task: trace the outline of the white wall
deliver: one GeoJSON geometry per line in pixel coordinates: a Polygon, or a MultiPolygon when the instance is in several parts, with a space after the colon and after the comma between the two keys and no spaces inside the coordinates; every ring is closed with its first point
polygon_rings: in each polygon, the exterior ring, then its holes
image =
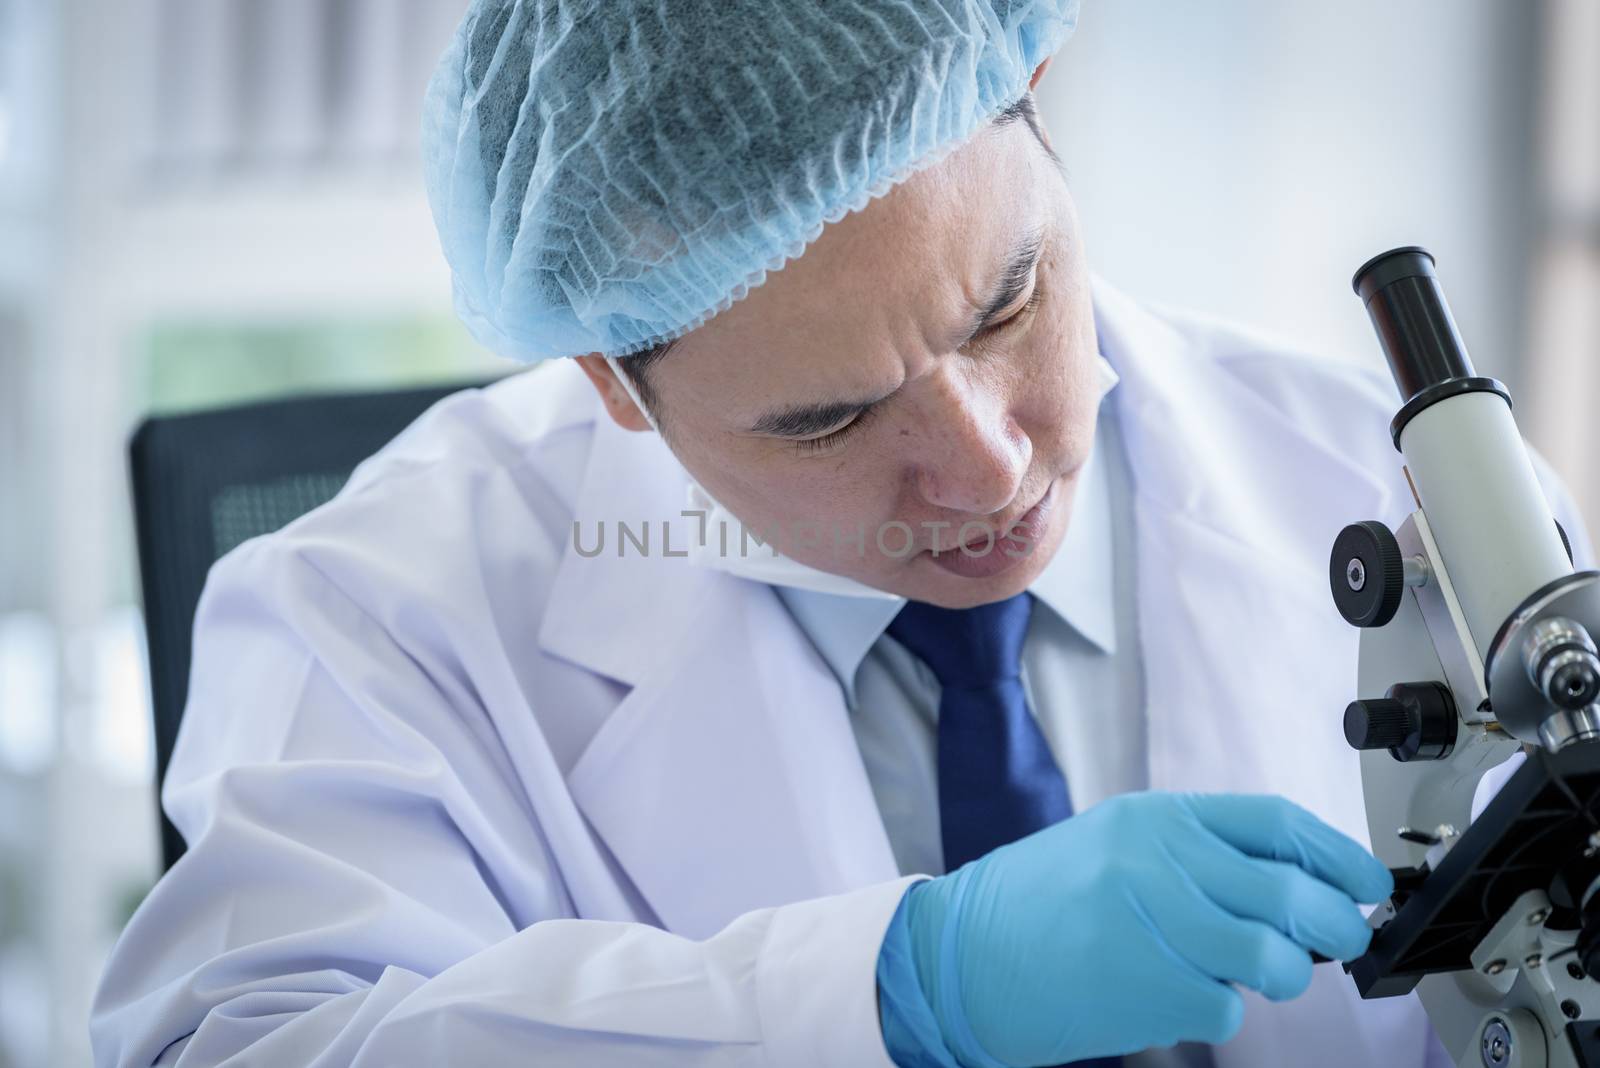
{"type": "Polygon", "coordinates": [[[1071,175],[1092,266],[1135,295],[1206,310],[1286,333],[1304,345],[1381,361],[1370,326],[1348,280],[1365,259],[1394,245],[1421,244],[1436,255],[1441,279],[1479,369],[1516,382],[1523,281],[1531,221],[1533,61],[1540,4],[1486,0],[1345,0],[1339,4],[1285,3],[1281,0],[1175,3],[1170,0],[1085,0],[1078,30],[1039,88],[1040,106],[1071,175]]]}

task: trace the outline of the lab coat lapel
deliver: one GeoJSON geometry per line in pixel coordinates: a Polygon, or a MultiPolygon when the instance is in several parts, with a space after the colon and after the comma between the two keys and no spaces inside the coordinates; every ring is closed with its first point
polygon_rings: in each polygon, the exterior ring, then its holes
{"type": "MultiPolygon", "coordinates": [[[[585,559],[570,548],[557,576],[542,642],[548,650],[634,687],[597,731],[568,777],[568,787],[582,811],[667,928],[692,937],[707,937],[747,910],[845,891],[898,876],[837,683],[769,587],[660,553],[659,538],[649,558],[609,543],[600,555],[585,559]]],[[[677,518],[670,544],[674,553],[685,549],[698,521],[681,518],[686,476],[657,437],[624,433],[601,417],[576,512],[590,548],[597,522],[650,519],[653,534],[667,517],[677,518]]]]}
{"type": "MultiPolygon", "coordinates": [[[[1298,434],[1265,432],[1284,416],[1205,356],[1206,338],[1179,334],[1105,287],[1098,287],[1095,306],[1103,351],[1124,380],[1116,395],[1134,480],[1139,629],[1145,669],[1150,784],[1156,789],[1280,794],[1299,802],[1359,841],[1367,839],[1358,761],[1342,737],[1340,711],[1355,692],[1357,631],[1339,618],[1327,590],[1327,553],[1338,530],[1349,521],[1385,515],[1391,491],[1370,474],[1315,444],[1284,455],[1283,443],[1303,440],[1298,434]],[[1365,500],[1373,515],[1350,515],[1365,500]]],[[[1270,1007],[1254,995],[1239,1035],[1213,1052],[1217,1068],[1251,1068],[1270,1063],[1316,1068],[1372,1063],[1421,1065],[1419,1007],[1409,1001],[1361,1003],[1348,978],[1334,965],[1317,969],[1308,995],[1270,1007]],[[1305,1035],[1348,1035],[1344,1045],[1308,1046],[1305,1035]]]]}
{"type": "Polygon", "coordinates": [[[1097,283],[1096,314],[1103,352],[1124,379],[1115,394],[1133,476],[1139,625],[1145,663],[1150,783],[1158,789],[1273,791],[1333,813],[1352,813],[1350,827],[1360,830],[1360,792],[1347,796],[1343,787],[1358,765],[1341,736],[1339,710],[1317,702],[1353,688],[1357,632],[1338,617],[1327,591],[1327,552],[1338,529],[1355,518],[1347,510],[1364,495],[1378,507],[1389,491],[1371,475],[1315,445],[1289,446],[1299,435],[1271,432],[1285,417],[1206,355],[1207,338],[1180,333],[1097,283]]]}

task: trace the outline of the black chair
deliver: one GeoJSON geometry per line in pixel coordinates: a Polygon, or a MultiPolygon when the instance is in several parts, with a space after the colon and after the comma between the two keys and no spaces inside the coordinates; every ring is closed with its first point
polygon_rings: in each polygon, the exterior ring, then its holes
{"type": "MultiPolygon", "coordinates": [[[[208,571],[215,561],[245,540],[274,531],[335,496],[359,462],[372,455],[436,401],[453,392],[488,383],[476,382],[387,392],[307,396],[145,420],[130,438],[129,455],[153,703],[158,799],[186,703],[194,616],[208,571]]],[[[182,837],[162,813],[162,858],[169,869],[186,849],[182,837]]]]}

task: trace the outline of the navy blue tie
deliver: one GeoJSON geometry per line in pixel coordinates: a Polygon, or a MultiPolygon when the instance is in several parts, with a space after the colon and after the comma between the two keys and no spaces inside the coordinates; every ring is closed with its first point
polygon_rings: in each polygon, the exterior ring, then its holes
{"type": "MultiPolygon", "coordinates": [[[[1021,654],[1032,606],[1031,595],[1023,593],[1003,601],[957,610],[909,601],[890,624],[887,632],[926,664],[940,682],[937,773],[944,864],[946,872],[1073,814],[1067,785],[1027,704],[1020,676],[1021,654]]],[[[1122,1062],[1117,1058],[1077,1062],[1078,1068],[1114,1068],[1122,1062]]]]}
{"type": "Polygon", "coordinates": [[[1032,597],[1024,592],[1006,600],[960,610],[909,601],[888,627],[888,633],[926,664],[940,682],[937,774],[945,871],[952,871],[969,861],[1071,815],[1072,810],[1065,781],[1027,704],[1020,676],[1021,653],[1032,606],[1032,597]]]}

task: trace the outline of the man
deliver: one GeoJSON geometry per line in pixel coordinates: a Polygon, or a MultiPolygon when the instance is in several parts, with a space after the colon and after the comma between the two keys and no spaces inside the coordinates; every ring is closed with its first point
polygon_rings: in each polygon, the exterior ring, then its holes
{"type": "MultiPolygon", "coordinates": [[[[1354,683],[1355,636],[1326,602],[1326,551],[1345,522],[1403,517],[1409,500],[1384,428],[1397,399],[1379,375],[1284,352],[1240,332],[1143,309],[1089,275],[1069,192],[1027,96],[1074,20],[1071,4],[917,0],[889,4],[479,2],[471,10],[428,97],[429,186],[464,317],[485,342],[544,368],[443,402],[361,469],[334,502],[218,563],[198,614],[191,700],[163,799],[191,848],[131,921],[104,976],[93,1025],[99,1064],[429,1064],[1345,1066],[1446,1064],[1414,999],[1362,1003],[1338,967],[1312,968],[1310,951],[1350,960],[1370,938],[1359,906],[1387,896],[1390,876],[1364,849],[1359,771],[1337,725],[1354,683]]],[[[1577,518],[1552,483],[1558,514],[1587,557],[1577,518]]]]}

